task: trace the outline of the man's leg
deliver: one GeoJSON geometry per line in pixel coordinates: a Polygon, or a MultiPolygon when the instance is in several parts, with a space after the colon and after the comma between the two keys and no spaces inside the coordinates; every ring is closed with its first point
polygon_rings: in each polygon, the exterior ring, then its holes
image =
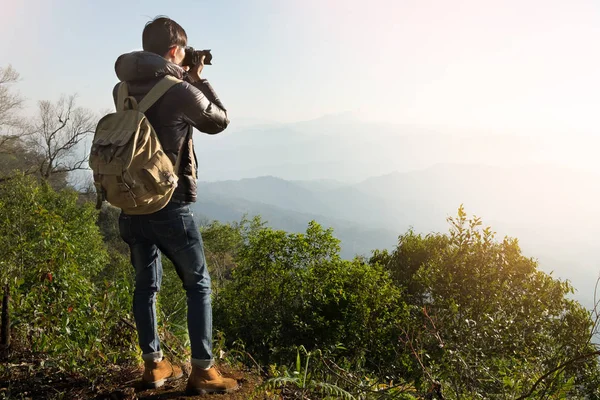
{"type": "Polygon", "coordinates": [[[139,344],[142,351],[142,358],[146,361],[160,361],[163,355],[160,346],[160,342],[157,329],[156,312],[156,297],[162,283],[162,265],[158,247],[145,239],[142,233],[142,221],[140,217],[122,215],[119,219],[120,234],[124,241],[129,244],[131,262],[135,271],[135,286],[133,300],[133,311],[137,329],[139,344]]]}
{"type": "Polygon", "coordinates": [[[146,361],[160,361],[163,355],[160,346],[160,342],[157,329],[156,310],[156,298],[159,291],[162,280],[162,267],[160,253],[156,245],[142,242],[130,245],[131,253],[131,260],[136,272],[135,283],[135,287],[133,299],[133,308],[134,316],[138,332],[139,342],[142,352],[142,358],[146,361]]]}
{"type": "Polygon", "coordinates": [[[155,388],[163,386],[166,381],[182,378],[183,374],[181,368],[172,365],[168,360],[164,359],[160,346],[160,342],[157,330],[156,311],[156,297],[162,283],[162,267],[160,253],[157,246],[147,239],[143,231],[147,226],[147,220],[142,216],[128,216],[122,214],[119,219],[120,234],[130,247],[131,261],[135,271],[135,286],[133,302],[133,310],[138,334],[138,338],[145,366],[142,381],[147,388],[155,388]]]}
{"type": "Polygon", "coordinates": [[[237,380],[223,377],[213,366],[212,343],[212,323],[211,280],[207,268],[202,239],[188,206],[178,205],[173,205],[166,208],[163,220],[151,221],[152,229],[160,249],[165,255],[171,259],[187,293],[188,317],[188,328],[192,352],[192,370],[186,388],[186,393],[191,394],[219,393],[236,391],[239,387],[237,380]]]}
{"type": "Polygon", "coordinates": [[[192,363],[202,368],[209,368],[213,365],[212,344],[212,315],[211,292],[211,280],[208,272],[201,235],[188,206],[183,206],[170,212],[169,221],[151,222],[155,231],[161,230],[163,235],[157,235],[157,240],[162,251],[173,263],[186,291],[187,297],[187,321],[192,353],[192,363]],[[163,236],[166,228],[172,234],[167,237],[163,236]]]}

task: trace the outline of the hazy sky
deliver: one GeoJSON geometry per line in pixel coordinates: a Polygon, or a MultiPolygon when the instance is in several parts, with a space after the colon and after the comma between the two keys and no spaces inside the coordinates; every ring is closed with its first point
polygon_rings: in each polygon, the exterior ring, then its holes
{"type": "MultiPolygon", "coordinates": [[[[324,115],[351,112],[362,119],[416,126],[435,126],[441,133],[500,134],[521,135],[531,142],[536,159],[585,168],[600,173],[600,0],[212,0],[208,1],[124,0],[0,0],[0,66],[13,65],[23,76],[17,88],[27,99],[30,113],[38,100],[56,100],[62,94],[79,93],[79,104],[99,112],[113,107],[111,93],[115,83],[114,62],[120,54],[141,48],[141,34],[145,23],[157,15],[169,15],[187,30],[190,46],[213,49],[214,65],[205,67],[204,76],[210,80],[228,109],[233,125],[241,120],[292,122],[314,119],[324,115]]],[[[242,139],[229,129],[229,135],[217,135],[210,145],[198,147],[201,172],[228,168],[232,152],[217,142],[224,137],[237,147],[242,139]]],[[[253,144],[239,151],[251,161],[239,167],[251,171],[258,166],[251,146],[265,146],[265,142],[253,144]]],[[[382,148],[395,157],[393,140],[375,144],[373,153],[382,148]]],[[[280,158],[299,151],[290,145],[276,149],[280,158]]],[[[452,137],[463,152],[469,152],[469,144],[452,137]]],[[[347,145],[366,139],[349,133],[347,145]]],[[[551,216],[572,211],[557,205],[551,216]]],[[[499,156],[510,155],[511,148],[495,149],[499,156]]],[[[328,157],[353,157],[331,151],[328,157]]],[[[560,199],[550,197],[548,201],[560,204],[560,199]]],[[[330,178],[326,167],[321,178],[330,178]]],[[[439,150],[455,155],[451,148],[439,150]]],[[[282,135],[295,131],[281,129],[282,135]]]]}
{"type": "Polygon", "coordinates": [[[246,118],[286,122],[310,119],[326,114],[353,111],[366,119],[467,128],[488,132],[565,137],[580,135],[596,138],[600,124],[600,0],[454,0],[357,1],[349,0],[163,1],[74,1],[60,0],[30,1],[1,0],[0,65],[12,64],[23,76],[19,88],[33,106],[38,99],[55,99],[62,93],[79,93],[80,104],[97,110],[113,106],[110,94],[115,81],[114,61],[121,53],[141,48],[141,32],[146,21],[161,13],[178,21],[188,33],[190,46],[213,49],[214,66],[205,67],[205,77],[209,79],[230,111],[231,119],[246,118]]]}

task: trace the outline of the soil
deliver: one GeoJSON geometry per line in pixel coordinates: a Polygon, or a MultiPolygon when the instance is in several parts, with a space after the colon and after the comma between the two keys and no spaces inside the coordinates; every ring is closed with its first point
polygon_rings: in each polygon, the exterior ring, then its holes
{"type": "MultiPolygon", "coordinates": [[[[127,400],[144,399],[148,400],[173,399],[199,399],[224,400],[228,399],[247,400],[251,398],[256,388],[261,382],[261,378],[251,371],[235,369],[226,365],[221,365],[219,369],[223,376],[237,379],[240,384],[240,389],[236,392],[224,394],[196,395],[186,395],[185,389],[190,369],[189,365],[182,365],[184,372],[183,378],[173,382],[167,382],[163,387],[156,389],[144,389],[141,384],[142,369],[138,367],[120,367],[114,366],[103,376],[92,382],[86,377],[69,374],[52,367],[42,367],[48,360],[43,354],[13,354],[8,356],[0,357],[0,399],[87,399],[110,400],[127,400]]],[[[262,396],[254,396],[258,400],[266,398],[262,396]]]]}

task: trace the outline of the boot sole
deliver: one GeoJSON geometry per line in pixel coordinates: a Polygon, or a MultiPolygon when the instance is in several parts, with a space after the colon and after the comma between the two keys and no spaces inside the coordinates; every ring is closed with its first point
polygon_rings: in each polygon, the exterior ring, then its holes
{"type": "Polygon", "coordinates": [[[163,379],[158,381],[152,382],[143,382],[143,384],[144,388],[149,389],[156,389],[162,387],[166,383],[167,379],[163,379]]]}
{"type": "Polygon", "coordinates": [[[156,389],[161,387],[165,385],[166,382],[168,382],[180,379],[184,376],[182,372],[181,374],[177,376],[173,376],[153,382],[143,382],[143,386],[147,389],[156,389]]]}
{"type": "Polygon", "coordinates": [[[195,395],[216,394],[222,394],[231,393],[236,391],[240,389],[240,385],[235,386],[237,387],[226,389],[208,389],[190,388],[186,388],[186,395],[195,395]]]}

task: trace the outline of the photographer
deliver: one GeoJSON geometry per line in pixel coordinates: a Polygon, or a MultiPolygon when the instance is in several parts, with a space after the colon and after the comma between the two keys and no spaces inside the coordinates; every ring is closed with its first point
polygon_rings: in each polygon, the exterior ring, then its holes
{"type": "MultiPolygon", "coordinates": [[[[228,125],[227,111],[207,81],[200,77],[206,60],[210,62],[210,52],[196,52],[187,47],[187,34],[181,26],[169,18],[159,17],[146,24],[142,34],[143,50],[122,55],[116,60],[115,71],[120,81],[127,83],[128,92],[138,103],[164,76],[169,75],[182,80],[166,91],[144,114],[155,129],[164,152],[176,167],[177,186],[169,203],[159,211],[144,215],[130,215],[122,212],[119,218],[120,235],[130,248],[132,264],[136,273],[133,310],[145,367],[142,379],[145,386],[155,388],[163,385],[167,380],[178,379],[183,376],[181,368],[173,365],[163,357],[157,329],[156,314],[156,297],[162,281],[161,252],[172,261],[187,293],[188,328],[191,345],[191,359],[192,369],[187,386],[188,392],[195,394],[235,391],[239,386],[235,380],[222,377],[213,365],[212,336],[211,280],[207,268],[201,235],[190,211],[189,204],[196,201],[197,164],[193,144],[193,127],[205,133],[216,134],[223,131],[228,125]]],[[[112,93],[117,102],[118,84],[112,93]]]]}

